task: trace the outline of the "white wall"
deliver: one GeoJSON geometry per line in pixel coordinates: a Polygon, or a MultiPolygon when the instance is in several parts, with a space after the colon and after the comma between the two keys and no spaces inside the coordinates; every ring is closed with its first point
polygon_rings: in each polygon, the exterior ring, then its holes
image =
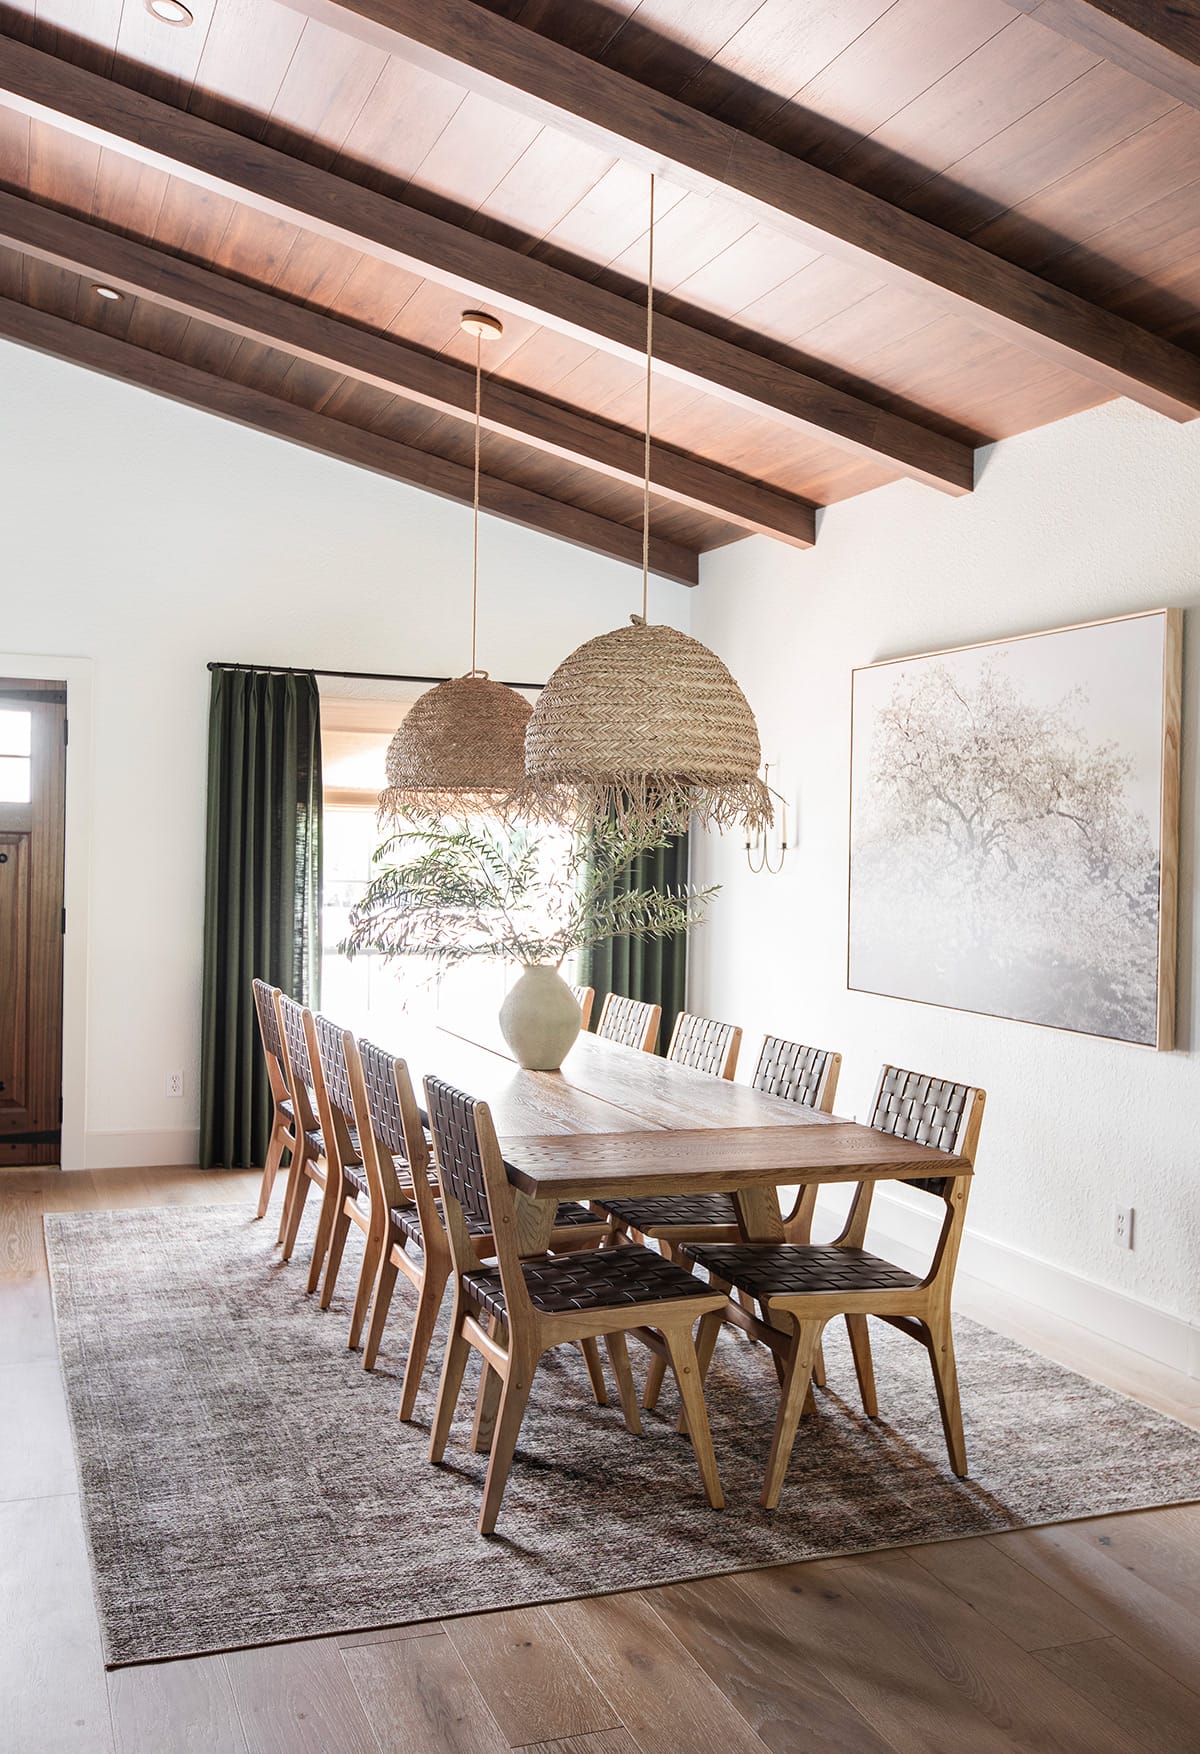
{"type": "MultiPolygon", "coordinates": [[[[986,1086],[989,1096],[964,1263],[987,1276],[1016,1286],[1136,1345],[1200,1365],[1194,1333],[1125,1302],[1126,1298],[1194,1323],[1200,1315],[1200,1074],[1196,1054],[1195,839],[1200,682],[1194,660],[1200,628],[1186,617],[1179,1021],[1180,1051],[1170,1054],[846,991],[850,670],[873,660],[1163,605],[1194,605],[1200,598],[1200,422],[1183,427],[1121,402],[998,445],[984,454],[976,493],[957,501],[904,482],[823,513],[816,548],[803,554],[756,537],[706,557],[691,630],[726,658],[758,713],[765,755],[782,763],[783,782],[798,801],[798,843],[780,877],[750,876],[738,837],[699,838],[693,875],[724,886],[690,962],[693,1007],[743,1024],[752,1067],[756,1032],[769,1030],[843,1051],[840,1112],[863,1113],[883,1059],[986,1086]],[[1136,1249],[1120,1251],[1111,1236],[1116,1206],[1136,1208],[1136,1249]]],[[[881,1201],[879,1223],[911,1242],[924,1234],[911,1195],[881,1201]]]]}
{"type": "MultiPolygon", "coordinates": [[[[88,755],[83,685],[72,689],[74,785],[91,785],[92,833],[84,909],[72,909],[67,959],[87,992],[85,1088],[66,1090],[68,1131],[83,1137],[89,1166],[194,1161],[196,1146],[208,659],[436,674],[461,673],[469,664],[470,511],[9,344],[0,342],[0,670],[63,674],[53,658],[91,659],[95,707],[88,755]],[[183,1067],[188,1093],[182,1102],[165,1097],[165,1072],[183,1067]]],[[[633,568],[486,517],[481,528],[480,664],[501,680],[538,681],[580,640],[619,624],[640,605],[640,581],[633,568]]],[[[652,580],[651,615],[686,626],[690,591],[652,580]]],[[[67,853],[88,866],[89,851],[76,836],[67,853]]]]}

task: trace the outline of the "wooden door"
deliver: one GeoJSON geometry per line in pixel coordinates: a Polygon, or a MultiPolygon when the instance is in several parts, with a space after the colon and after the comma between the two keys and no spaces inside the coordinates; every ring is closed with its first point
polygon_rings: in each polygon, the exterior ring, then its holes
{"type": "Polygon", "coordinates": [[[64,829],[66,717],[66,683],[0,678],[0,1166],[58,1163],[61,1149],[61,1081],[64,829]]]}

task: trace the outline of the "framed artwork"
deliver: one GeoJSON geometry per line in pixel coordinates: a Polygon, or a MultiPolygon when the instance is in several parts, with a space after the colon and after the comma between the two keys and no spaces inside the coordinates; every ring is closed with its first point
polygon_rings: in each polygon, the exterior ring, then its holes
{"type": "Polygon", "coordinates": [[[1173,1046],[1178,835],[1182,611],[1160,610],[860,667],[853,671],[848,974],[849,988],[1168,1049],[1173,1046]]]}

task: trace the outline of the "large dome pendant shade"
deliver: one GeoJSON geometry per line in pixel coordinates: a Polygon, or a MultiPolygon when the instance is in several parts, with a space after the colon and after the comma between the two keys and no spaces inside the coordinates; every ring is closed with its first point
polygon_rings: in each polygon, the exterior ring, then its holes
{"type": "Polygon", "coordinates": [[[741,823],[752,833],[772,824],[771,794],[759,774],[761,755],[757,725],[746,698],[724,663],[707,647],[670,626],[648,622],[653,326],[655,177],[650,176],[646,313],[642,589],[642,614],[631,616],[631,625],[585,642],[555,669],[535,706],[526,733],[526,769],[535,788],[572,788],[584,823],[608,817],[635,833],[662,834],[686,831],[691,818],[717,829],[741,823]]]}
{"type": "Polygon", "coordinates": [[[511,687],[491,680],[486,671],[475,668],[477,634],[481,408],[481,345],[483,338],[502,335],[501,321],[486,312],[464,311],[460,326],[475,337],[475,408],[472,555],[471,668],[465,675],[442,682],[418,698],[396,731],[386,755],[387,786],[378,800],[380,821],[414,816],[491,817],[504,820],[545,814],[552,798],[542,803],[531,788],[524,767],[524,737],[531,710],[528,702],[511,687]]]}
{"type": "Polygon", "coordinates": [[[651,624],[634,615],[632,625],[594,638],[573,651],[553,673],[531,715],[525,736],[526,769],[535,789],[570,788],[584,821],[611,817],[627,828],[668,833],[685,831],[692,815],[704,826],[723,828],[743,822],[751,831],[768,826],[774,816],[769,792],[759,775],[761,751],[755,718],[742,691],[724,663],[706,646],[669,625],[651,624]]]}

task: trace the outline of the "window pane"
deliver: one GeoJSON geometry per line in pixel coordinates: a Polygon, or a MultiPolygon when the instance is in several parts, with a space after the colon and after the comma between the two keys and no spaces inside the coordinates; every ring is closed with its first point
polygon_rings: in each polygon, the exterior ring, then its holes
{"type": "Polygon", "coordinates": [[[31,798],[31,761],[29,757],[2,755],[0,759],[0,803],[28,803],[31,798]]]}
{"type": "Polygon", "coordinates": [[[27,710],[0,708],[0,756],[29,756],[31,752],[31,712],[27,710]]]}

